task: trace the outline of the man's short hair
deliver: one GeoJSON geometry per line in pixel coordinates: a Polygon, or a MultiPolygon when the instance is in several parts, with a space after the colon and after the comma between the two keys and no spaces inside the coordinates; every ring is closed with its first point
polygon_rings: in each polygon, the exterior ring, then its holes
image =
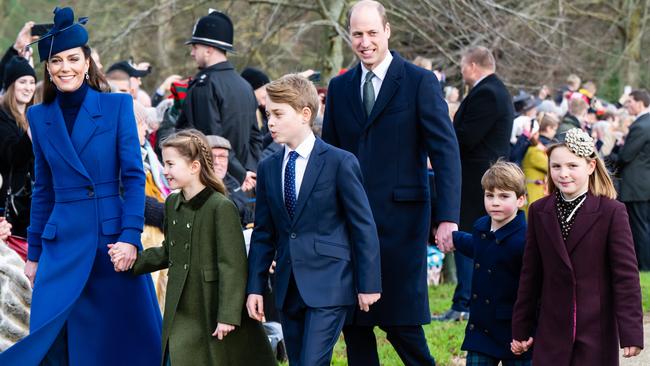
{"type": "Polygon", "coordinates": [[[493,191],[497,190],[506,191],[513,191],[518,198],[526,194],[526,179],[522,170],[515,163],[498,160],[484,174],[481,180],[481,184],[484,191],[493,191]]]}
{"type": "Polygon", "coordinates": [[[267,94],[270,100],[276,103],[285,103],[290,105],[294,110],[299,111],[306,107],[310,109],[312,113],[311,118],[309,122],[311,127],[319,109],[319,99],[317,91],[313,83],[306,78],[297,74],[289,74],[273,81],[266,86],[267,94]]]}
{"type": "Polygon", "coordinates": [[[496,62],[494,57],[492,53],[488,48],[481,46],[476,46],[468,49],[464,52],[463,57],[466,63],[474,63],[484,69],[495,71],[496,67],[496,62]]]}
{"type": "Polygon", "coordinates": [[[126,72],[120,69],[115,69],[110,71],[106,74],[106,78],[110,80],[120,80],[118,81],[130,80],[130,75],[126,72]]]}
{"type": "Polygon", "coordinates": [[[589,107],[588,103],[581,97],[579,96],[575,96],[577,97],[572,97],[569,102],[568,110],[569,114],[573,115],[574,116],[580,116],[586,112],[589,107]]]}
{"type": "Polygon", "coordinates": [[[581,79],[575,74],[571,74],[567,77],[566,81],[568,85],[574,88],[574,90],[576,90],[580,87],[581,83],[581,79]]]}
{"type": "Polygon", "coordinates": [[[372,0],[362,0],[355,3],[349,10],[347,16],[347,28],[350,29],[350,22],[351,16],[353,12],[357,7],[361,6],[365,6],[372,5],[377,11],[380,16],[384,29],[388,23],[388,19],[387,17],[385,8],[380,2],[372,0]]]}
{"type": "Polygon", "coordinates": [[[630,93],[630,97],[631,97],[636,101],[640,101],[643,103],[644,107],[646,107],[650,106],[650,95],[645,89],[641,89],[639,90],[635,90],[630,93]]]}
{"type": "Polygon", "coordinates": [[[539,131],[542,132],[546,131],[551,127],[555,127],[559,126],[559,118],[553,114],[551,113],[541,112],[538,116],[539,120],[539,131]]]}

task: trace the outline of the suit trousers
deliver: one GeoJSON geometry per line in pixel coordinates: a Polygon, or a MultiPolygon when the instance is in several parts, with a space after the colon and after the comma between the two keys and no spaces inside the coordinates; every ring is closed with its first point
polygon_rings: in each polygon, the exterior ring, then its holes
{"type": "Polygon", "coordinates": [[[296,285],[293,274],[291,274],[288,288],[284,303],[280,312],[280,316],[285,343],[290,366],[326,366],[330,365],[334,347],[341,333],[346,316],[349,311],[350,306],[342,306],[315,308],[308,307],[304,302],[296,285]]]}
{"type": "MultiPolygon", "coordinates": [[[[387,333],[387,338],[392,345],[402,361],[407,366],[435,366],[435,361],[432,355],[430,354],[423,329],[421,325],[415,325],[411,326],[378,326],[387,333]]],[[[380,366],[374,330],[373,326],[362,326],[346,325],[343,330],[347,350],[348,366],[380,366]]]]}
{"type": "Polygon", "coordinates": [[[636,201],[634,202],[625,202],[628,214],[635,247],[639,270],[644,271],[650,271],[650,201],[636,201]]]}
{"type": "Polygon", "coordinates": [[[69,362],[67,334],[67,322],[61,330],[59,334],[53,343],[42,362],[41,361],[40,366],[68,366],[69,362]]]}

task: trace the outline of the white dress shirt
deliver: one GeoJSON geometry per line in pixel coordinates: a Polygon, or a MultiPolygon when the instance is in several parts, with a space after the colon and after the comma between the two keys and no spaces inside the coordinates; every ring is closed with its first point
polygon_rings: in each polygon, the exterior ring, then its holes
{"type": "MultiPolygon", "coordinates": [[[[375,99],[376,100],[380,90],[383,82],[385,78],[389,67],[393,59],[393,57],[389,50],[387,54],[383,61],[372,70],[371,70],[375,76],[371,80],[373,87],[374,91],[375,99]]],[[[363,86],[365,79],[366,75],[369,71],[361,62],[361,67],[362,71],[360,89],[361,97],[363,100],[363,86]]]]}
{"type": "MultiPolygon", "coordinates": [[[[298,154],[295,164],[295,183],[296,201],[298,198],[301,185],[308,161],[315,144],[316,139],[314,134],[310,133],[307,137],[295,150],[298,154]]],[[[283,198],[284,200],[284,181],[285,169],[289,159],[289,154],[292,150],[285,144],[283,162],[281,175],[283,198]]]]}

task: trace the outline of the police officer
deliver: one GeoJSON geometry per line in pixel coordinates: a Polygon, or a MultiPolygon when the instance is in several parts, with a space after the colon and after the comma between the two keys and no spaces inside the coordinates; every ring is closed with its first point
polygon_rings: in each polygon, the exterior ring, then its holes
{"type": "Polygon", "coordinates": [[[241,183],[246,182],[254,186],[256,169],[261,149],[262,141],[256,118],[257,103],[251,86],[235,71],[233,65],[227,60],[227,52],[233,52],[233,23],[227,15],[215,10],[208,15],[199,19],[194,28],[192,38],[185,43],[192,46],[191,55],[200,70],[190,82],[182,113],[177,123],[177,129],[195,128],[207,135],[219,135],[229,140],[232,146],[232,154],[230,154],[228,172],[241,183]]]}

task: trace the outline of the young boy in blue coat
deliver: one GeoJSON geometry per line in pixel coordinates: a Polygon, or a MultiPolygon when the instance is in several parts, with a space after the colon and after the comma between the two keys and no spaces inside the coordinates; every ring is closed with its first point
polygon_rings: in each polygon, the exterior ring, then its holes
{"type": "Polygon", "coordinates": [[[484,190],[484,204],[488,215],[476,220],[472,234],[459,231],[453,233],[453,241],[455,249],[474,260],[470,314],[462,349],[468,351],[466,366],[497,365],[501,361],[503,366],[523,366],[530,365],[530,352],[516,357],[511,351],[511,320],[513,307],[516,299],[525,244],[526,226],[525,215],[520,209],[525,204],[525,176],[519,167],[512,163],[499,161],[488,169],[481,179],[481,183],[484,190]]]}
{"type": "Polygon", "coordinates": [[[333,348],[340,334],[348,311],[356,304],[365,312],[380,298],[381,286],[379,241],[370,206],[362,184],[360,167],[354,155],[330,145],[315,137],[311,129],[319,104],[318,94],[312,83],[299,75],[288,75],[267,85],[266,109],[268,117],[268,128],[275,142],[286,146],[260,163],[257,173],[257,190],[255,226],[250,245],[247,308],[250,317],[261,321],[264,316],[263,291],[267,282],[269,268],[275,258],[275,294],[276,306],[279,310],[290,365],[318,366],[330,364],[333,348]]]}

